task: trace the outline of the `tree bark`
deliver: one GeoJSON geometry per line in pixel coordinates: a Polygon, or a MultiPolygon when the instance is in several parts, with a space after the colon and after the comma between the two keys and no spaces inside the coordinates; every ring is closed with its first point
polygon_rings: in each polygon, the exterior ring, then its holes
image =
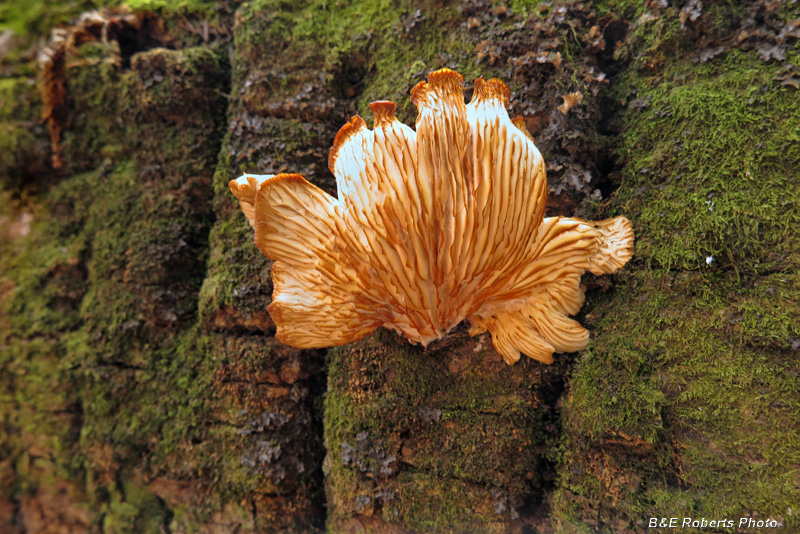
{"type": "Polygon", "coordinates": [[[35,83],[28,47],[57,20],[47,11],[28,19],[0,18],[0,108],[0,531],[5,533],[316,532],[428,533],[643,532],[672,518],[720,529],[798,528],[800,371],[800,186],[800,119],[797,110],[800,8],[789,2],[750,1],[739,5],[689,2],[453,2],[357,1],[133,2],[134,15],[105,11],[72,22],[53,67],[35,83]],[[280,344],[266,307],[271,299],[270,261],[261,255],[226,183],[243,173],[296,172],[336,195],[326,156],[339,127],[374,100],[394,100],[401,120],[411,126],[416,115],[407,92],[430,71],[445,66],[465,74],[467,98],[475,77],[502,78],[511,88],[510,115],[522,115],[548,166],[548,213],[595,220],[624,214],[634,221],[636,256],[619,274],[583,277],[588,299],[577,319],[592,332],[592,344],[580,353],[558,355],[550,367],[528,359],[507,367],[486,334],[470,338],[463,325],[425,349],[383,329],[356,344],[323,350],[300,350],[280,344]],[[584,99],[565,113],[562,96],[578,91],[584,99]]]}

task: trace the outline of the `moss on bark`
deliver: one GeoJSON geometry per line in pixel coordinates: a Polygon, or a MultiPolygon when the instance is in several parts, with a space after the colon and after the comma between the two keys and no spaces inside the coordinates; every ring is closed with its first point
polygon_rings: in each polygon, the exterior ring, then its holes
{"type": "Polygon", "coordinates": [[[0,476],[0,530],[16,534],[54,530],[81,532],[305,532],[322,530],[326,505],[330,532],[645,532],[650,517],[773,518],[796,529],[798,434],[797,353],[799,342],[798,209],[797,37],[792,23],[800,14],[791,2],[643,4],[624,0],[561,3],[468,1],[425,4],[378,0],[281,2],[270,0],[231,2],[137,0],[129,5],[159,12],[165,24],[148,23],[128,39],[117,67],[108,60],[108,46],[88,43],[67,64],[63,171],[52,172],[27,43],[95,2],[61,2],[49,15],[16,1],[0,7],[0,33],[13,28],[16,47],[0,61],[0,476]],[[626,213],[637,231],[636,258],[610,281],[589,277],[583,320],[594,336],[590,349],[546,367],[528,361],[507,368],[483,337],[468,339],[463,330],[424,351],[385,331],[354,345],[329,351],[300,351],[278,344],[268,315],[270,263],[252,245],[252,232],[226,187],[240,173],[299,172],[332,194],[336,188],[327,167],[327,151],[340,124],[376,99],[396,100],[400,119],[410,124],[416,115],[406,93],[427,71],[455,67],[469,81],[479,75],[504,78],[512,88],[511,114],[522,114],[549,164],[550,213],[596,218],[626,213]],[[584,102],[565,115],[555,109],[572,90],[584,93],[584,102]],[[158,43],[173,48],[143,51],[158,43]]]}
{"type": "MultiPolygon", "coordinates": [[[[86,171],[26,187],[15,200],[9,193],[8,219],[26,221],[23,229],[3,241],[2,271],[8,288],[3,300],[3,342],[2,373],[10,382],[4,400],[3,450],[11,460],[13,474],[5,498],[17,503],[19,521],[31,530],[37,520],[43,528],[107,528],[117,532],[159,531],[172,517],[164,499],[147,485],[161,477],[207,476],[214,457],[198,453],[195,462],[176,465],[178,455],[201,450],[208,432],[201,415],[213,399],[213,370],[206,368],[209,345],[193,326],[198,292],[205,267],[205,251],[211,215],[210,180],[218,148],[224,69],[215,53],[205,48],[180,51],[161,50],[135,55],[130,71],[121,72],[106,62],[80,64],[66,71],[69,107],[73,116],[63,141],[70,172],[86,171]],[[68,511],[53,510],[55,495],[64,494],[59,501],[68,511]]],[[[208,500],[222,505],[219,493],[208,500]]]]}
{"type": "Polygon", "coordinates": [[[325,412],[326,473],[330,532],[418,532],[505,532],[510,526],[523,524],[516,510],[532,495],[542,495],[547,476],[545,452],[557,435],[548,387],[561,372],[561,366],[543,367],[527,360],[514,367],[507,366],[490,347],[488,336],[469,340],[463,331],[429,349],[405,346],[396,335],[382,331],[365,341],[332,352],[325,412]]]}
{"type": "Polygon", "coordinates": [[[727,6],[710,6],[702,20],[682,26],[678,10],[666,11],[656,18],[641,16],[628,44],[620,53],[635,59],[618,81],[613,93],[627,108],[617,120],[624,131],[617,144],[624,182],[615,199],[616,209],[632,218],[637,234],[636,256],[630,274],[620,276],[614,292],[596,299],[588,316],[597,337],[573,369],[565,415],[565,451],[554,513],[563,520],[563,531],[621,532],[645,530],[650,517],[732,518],[738,527],[740,518],[773,519],[791,530],[797,521],[792,509],[800,491],[797,476],[788,466],[797,464],[797,417],[800,401],[796,388],[799,290],[797,245],[798,190],[793,170],[800,158],[796,140],[800,125],[794,111],[797,91],[774,80],[779,68],[752,50],[715,50],[712,60],[701,58],[693,41],[700,32],[717,33],[745,24],[744,13],[727,6]]]}

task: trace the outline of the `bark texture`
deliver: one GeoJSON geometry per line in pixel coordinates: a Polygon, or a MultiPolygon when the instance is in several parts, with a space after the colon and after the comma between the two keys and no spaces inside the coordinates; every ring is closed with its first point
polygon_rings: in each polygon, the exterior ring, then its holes
{"type": "Polygon", "coordinates": [[[800,495],[800,274],[800,118],[798,114],[800,7],[792,2],[532,2],[364,0],[130,1],[133,18],[114,11],[77,19],[99,2],[53,2],[49,9],[14,0],[0,5],[0,532],[12,534],[113,533],[531,533],[646,532],[652,517],[735,521],[726,531],[757,532],[759,519],[797,531],[800,495]],[[551,367],[527,360],[507,367],[484,334],[470,339],[464,325],[423,351],[384,329],[359,344],[306,352],[277,343],[266,307],[271,300],[270,261],[261,255],[226,183],[242,173],[298,172],[333,195],[336,187],[327,167],[328,150],[339,127],[374,100],[394,100],[401,120],[414,124],[408,90],[441,66],[509,83],[512,115],[522,115],[548,165],[548,214],[597,219],[624,214],[633,221],[637,239],[634,260],[613,277],[584,276],[588,299],[579,318],[593,336],[588,350],[558,356],[551,367]],[[36,72],[35,43],[59,23],[73,39],[57,53],[55,67],[36,72]],[[563,97],[575,91],[584,97],[568,110],[563,97]]]}

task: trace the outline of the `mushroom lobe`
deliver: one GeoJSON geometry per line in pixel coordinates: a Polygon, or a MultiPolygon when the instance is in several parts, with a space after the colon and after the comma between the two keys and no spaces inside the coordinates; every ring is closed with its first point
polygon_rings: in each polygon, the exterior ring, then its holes
{"type": "Polygon", "coordinates": [[[338,198],[334,198],[294,173],[263,176],[244,175],[228,184],[254,229],[256,246],[272,260],[273,298],[268,309],[277,327],[277,340],[302,349],[346,344],[364,338],[381,326],[397,331],[411,341],[425,345],[444,336],[464,319],[470,320],[472,336],[489,330],[496,349],[510,365],[523,354],[549,364],[553,353],[581,350],[588,344],[588,332],[568,315],[577,314],[584,300],[579,278],[587,270],[595,274],[614,273],[633,256],[633,230],[625,216],[594,222],[564,217],[544,217],[547,192],[545,164],[522,120],[510,120],[506,110],[510,91],[500,80],[476,80],[472,102],[464,104],[462,76],[449,69],[433,72],[413,89],[410,96],[419,113],[414,130],[395,119],[393,102],[375,102],[370,106],[375,119],[372,131],[358,115],[341,128],[330,151],[329,166],[337,180],[338,198]]]}

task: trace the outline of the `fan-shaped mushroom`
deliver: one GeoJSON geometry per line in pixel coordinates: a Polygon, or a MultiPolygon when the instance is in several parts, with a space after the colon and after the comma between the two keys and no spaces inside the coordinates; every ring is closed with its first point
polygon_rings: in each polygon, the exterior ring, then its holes
{"type": "Polygon", "coordinates": [[[229,184],[255,231],[255,244],[272,260],[273,300],[268,309],[277,327],[278,340],[299,348],[336,346],[361,339],[382,325],[424,345],[441,337],[465,318],[471,322],[471,335],[490,330],[495,348],[510,365],[523,354],[549,364],[553,353],[581,350],[588,342],[588,331],[567,316],[578,312],[584,300],[579,277],[587,270],[597,274],[614,272],[632,257],[633,231],[625,216],[594,222],[562,217],[544,218],[547,188],[544,162],[522,121],[510,121],[506,111],[510,91],[500,80],[476,80],[473,100],[465,106],[462,76],[446,68],[433,73],[410,92],[419,113],[415,131],[395,119],[393,102],[373,102],[374,127],[371,131],[360,117],[355,116],[337,133],[328,163],[337,180],[338,200],[296,175],[243,176],[229,184]]]}

